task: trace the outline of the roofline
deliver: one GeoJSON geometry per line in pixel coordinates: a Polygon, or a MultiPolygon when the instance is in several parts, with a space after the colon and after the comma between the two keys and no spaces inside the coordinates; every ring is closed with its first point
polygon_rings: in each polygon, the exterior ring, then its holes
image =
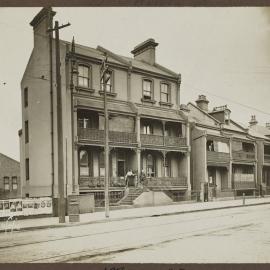
{"type": "Polygon", "coordinates": [[[208,115],[210,114],[206,112],[201,109],[197,106],[191,102],[188,102],[187,106],[189,104],[196,108],[203,113],[216,122],[216,123],[221,124],[223,124],[215,118],[210,115],[208,115]]]}
{"type": "Polygon", "coordinates": [[[2,153],[0,153],[0,155],[4,156],[4,157],[16,162],[19,163],[20,166],[20,161],[14,159],[2,153]]]}

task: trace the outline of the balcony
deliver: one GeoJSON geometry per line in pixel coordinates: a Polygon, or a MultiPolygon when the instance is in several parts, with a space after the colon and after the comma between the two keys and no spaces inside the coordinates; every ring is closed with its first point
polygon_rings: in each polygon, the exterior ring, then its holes
{"type": "Polygon", "coordinates": [[[255,159],[255,153],[253,152],[237,151],[233,151],[232,156],[234,160],[249,161],[254,161],[255,159]]]}
{"type": "MultiPolygon", "coordinates": [[[[81,176],[79,180],[79,183],[80,189],[104,189],[105,183],[104,177],[95,177],[81,176]]],[[[110,184],[109,182],[109,187],[114,188],[121,188],[125,187],[125,182],[124,177],[111,177],[109,178],[110,184]]]]}
{"type": "MultiPolygon", "coordinates": [[[[79,140],[89,141],[95,144],[104,144],[105,134],[104,135],[104,130],[93,129],[89,128],[78,128],[78,136],[79,140]]],[[[131,133],[116,131],[109,131],[109,143],[112,144],[130,145],[138,143],[137,142],[136,133],[131,133]]]]}
{"type": "Polygon", "coordinates": [[[142,145],[157,146],[176,147],[186,146],[186,138],[184,137],[179,137],[165,136],[165,137],[161,135],[143,134],[141,134],[141,143],[142,145]]]}
{"type": "Polygon", "coordinates": [[[229,153],[225,153],[212,151],[207,151],[207,161],[211,163],[228,163],[230,159],[230,155],[229,153]]]}
{"type": "Polygon", "coordinates": [[[266,163],[270,163],[270,154],[264,154],[264,162],[266,163]]]}
{"type": "Polygon", "coordinates": [[[255,183],[254,174],[233,174],[234,184],[234,189],[251,189],[255,188],[255,183]]]}
{"type": "Polygon", "coordinates": [[[153,177],[145,179],[147,180],[145,184],[148,188],[156,190],[163,190],[182,189],[187,189],[187,178],[185,177],[153,177]]]}

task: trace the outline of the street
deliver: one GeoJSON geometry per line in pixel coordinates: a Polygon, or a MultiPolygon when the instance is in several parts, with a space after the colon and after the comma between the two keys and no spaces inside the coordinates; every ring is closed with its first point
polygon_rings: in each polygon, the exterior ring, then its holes
{"type": "Polygon", "coordinates": [[[140,218],[130,220],[114,221],[77,226],[8,233],[0,233],[0,262],[81,262],[88,263],[93,262],[118,263],[270,263],[270,257],[270,205],[259,205],[246,207],[163,216],[140,218]]]}

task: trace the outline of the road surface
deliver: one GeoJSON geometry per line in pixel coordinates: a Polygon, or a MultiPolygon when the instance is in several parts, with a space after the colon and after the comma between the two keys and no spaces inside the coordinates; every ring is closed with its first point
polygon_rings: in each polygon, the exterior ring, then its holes
{"type": "Polygon", "coordinates": [[[68,227],[46,229],[30,231],[22,231],[4,234],[0,233],[0,262],[80,262],[89,263],[93,262],[118,263],[270,263],[270,205],[254,206],[174,215],[140,218],[129,220],[115,221],[68,227]]]}

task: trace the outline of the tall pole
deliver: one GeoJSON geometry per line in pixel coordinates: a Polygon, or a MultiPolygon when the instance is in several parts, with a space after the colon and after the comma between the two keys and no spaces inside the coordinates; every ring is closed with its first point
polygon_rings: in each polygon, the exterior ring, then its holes
{"type": "Polygon", "coordinates": [[[105,58],[102,64],[101,73],[101,83],[103,84],[104,96],[104,126],[105,140],[104,144],[105,164],[105,188],[104,192],[105,204],[105,217],[108,218],[109,216],[109,131],[108,120],[109,122],[108,116],[107,101],[107,97],[106,84],[109,78],[105,76],[108,75],[107,70],[108,70],[107,61],[107,57],[105,54],[105,58]]]}
{"type": "Polygon", "coordinates": [[[58,209],[59,223],[65,223],[65,210],[66,206],[64,192],[65,187],[64,186],[64,165],[63,142],[63,136],[62,113],[62,101],[61,84],[60,61],[60,56],[59,33],[59,29],[63,28],[70,25],[69,23],[65,25],[59,26],[58,21],[55,21],[55,25],[54,29],[50,29],[47,31],[55,31],[56,61],[56,71],[57,93],[57,132],[58,136],[57,140],[58,146],[58,199],[59,197],[58,204],[58,209]]]}

